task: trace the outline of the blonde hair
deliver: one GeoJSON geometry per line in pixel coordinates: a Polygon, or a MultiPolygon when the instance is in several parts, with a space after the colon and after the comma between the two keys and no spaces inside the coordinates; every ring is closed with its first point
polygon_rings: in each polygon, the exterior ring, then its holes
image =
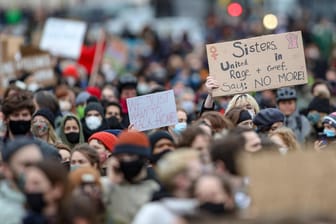
{"type": "Polygon", "coordinates": [[[288,148],[288,150],[300,150],[300,146],[297,140],[296,139],[294,132],[290,129],[286,127],[282,127],[273,131],[269,136],[270,137],[275,135],[279,136],[286,145],[288,148]]]}
{"type": "Polygon", "coordinates": [[[48,126],[48,138],[47,142],[50,144],[56,144],[57,142],[61,142],[60,141],[57,136],[55,130],[51,124],[49,123],[51,122],[47,122],[48,126]]]}
{"type": "Polygon", "coordinates": [[[237,94],[230,100],[227,108],[226,111],[230,111],[232,108],[239,107],[245,107],[247,102],[249,104],[250,104],[252,108],[255,112],[256,115],[260,110],[259,106],[254,97],[248,94],[237,94]]]}
{"type": "Polygon", "coordinates": [[[166,155],[160,160],[159,161],[156,167],[156,171],[160,181],[168,189],[174,189],[174,177],[175,177],[179,174],[184,173],[187,169],[189,162],[195,159],[200,158],[200,153],[197,151],[193,149],[189,148],[180,148],[166,155]]]}

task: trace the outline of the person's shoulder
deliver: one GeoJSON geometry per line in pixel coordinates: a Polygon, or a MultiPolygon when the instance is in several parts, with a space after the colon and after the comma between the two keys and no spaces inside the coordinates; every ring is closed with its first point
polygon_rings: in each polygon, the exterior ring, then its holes
{"type": "Polygon", "coordinates": [[[152,180],[148,179],[150,180],[145,180],[141,182],[141,186],[143,186],[150,189],[155,190],[159,190],[160,186],[159,185],[156,181],[152,180]]]}
{"type": "Polygon", "coordinates": [[[174,217],[165,206],[164,207],[160,201],[156,202],[151,202],[146,204],[140,209],[135,218],[132,224],[136,224],[145,223],[149,224],[150,223],[172,223],[168,220],[170,220],[174,217]]]}

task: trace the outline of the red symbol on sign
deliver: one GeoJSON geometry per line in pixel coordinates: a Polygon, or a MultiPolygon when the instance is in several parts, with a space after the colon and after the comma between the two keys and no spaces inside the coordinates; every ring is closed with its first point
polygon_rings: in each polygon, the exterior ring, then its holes
{"type": "Polygon", "coordinates": [[[211,57],[215,60],[217,60],[217,57],[218,55],[216,47],[212,46],[211,48],[210,46],[210,50],[209,48],[211,55],[211,57]]]}
{"type": "Polygon", "coordinates": [[[298,35],[291,33],[290,33],[286,35],[286,39],[288,40],[288,49],[291,49],[298,48],[298,35]]]}

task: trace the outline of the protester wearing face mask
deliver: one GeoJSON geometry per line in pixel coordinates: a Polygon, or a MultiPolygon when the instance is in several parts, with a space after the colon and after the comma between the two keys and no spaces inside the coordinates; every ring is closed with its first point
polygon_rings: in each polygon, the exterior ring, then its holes
{"type": "Polygon", "coordinates": [[[243,108],[236,107],[238,108],[233,108],[228,111],[225,113],[225,117],[229,119],[233,124],[235,127],[240,126],[240,127],[253,128],[254,125],[253,124],[252,117],[249,111],[243,108]]]}
{"type": "Polygon", "coordinates": [[[118,86],[118,89],[120,96],[119,102],[122,109],[122,126],[127,127],[129,126],[129,121],[127,104],[126,101],[129,98],[138,96],[137,95],[137,78],[132,75],[125,75],[121,77],[120,78],[118,86]]]}
{"type": "Polygon", "coordinates": [[[24,137],[20,137],[13,141],[9,141],[5,147],[2,151],[2,155],[3,163],[2,168],[5,179],[0,181],[0,211],[1,223],[5,224],[20,223],[25,213],[24,208],[25,198],[22,192],[24,189],[24,180],[27,170],[26,168],[35,163],[43,159],[42,154],[37,142],[30,138],[24,137]]]}
{"type": "Polygon", "coordinates": [[[170,134],[168,132],[164,131],[157,131],[150,134],[149,137],[150,142],[151,146],[151,156],[150,160],[153,165],[155,165],[158,161],[160,159],[167,153],[172,151],[175,150],[175,144],[174,140],[170,134]]]}
{"type": "Polygon", "coordinates": [[[117,223],[131,223],[135,215],[141,207],[151,199],[153,192],[158,190],[159,186],[152,180],[146,180],[148,159],[150,156],[150,144],[146,134],[139,132],[130,132],[124,131],[119,136],[117,141],[108,166],[108,181],[105,187],[105,192],[107,204],[107,212],[110,219],[117,223]]]}
{"type": "Polygon", "coordinates": [[[316,140],[318,137],[318,133],[322,133],[324,128],[322,122],[324,117],[328,115],[331,111],[331,107],[329,99],[319,96],[315,96],[309,104],[307,109],[308,115],[307,113],[307,118],[309,121],[311,125],[313,130],[311,134],[312,139],[316,140]]]}
{"type": "Polygon", "coordinates": [[[58,100],[60,108],[62,115],[65,115],[69,113],[76,113],[75,100],[76,97],[75,94],[72,89],[65,85],[61,85],[56,87],[55,94],[58,100]]]}
{"type": "Polygon", "coordinates": [[[60,209],[62,202],[66,196],[67,182],[67,174],[65,168],[59,162],[52,160],[44,160],[33,165],[27,168],[26,172],[25,185],[24,189],[28,211],[22,222],[24,224],[49,223],[58,223],[58,219],[60,214],[60,209]]]}
{"type": "Polygon", "coordinates": [[[324,117],[322,123],[324,128],[319,140],[315,141],[314,146],[316,150],[319,150],[325,148],[326,146],[333,145],[336,143],[336,112],[334,112],[324,117]]]}
{"type": "Polygon", "coordinates": [[[82,120],[82,124],[84,133],[84,137],[85,141],[88,141],[89,137],[93,134],[97,132],[105,130],[109,128],[104,115],[104,109],[100,103],[96,102],[91,102],[86,106],[85,110],[85,114],[84,112],[85,117],[82,120]]]}
{"type": "Polygon", "coordinates": [[[31,123],[32,115],[35,111],[35,107],[33,102],[33,98],[30,92],[24,91],[20,91],[5,99],[4,100],[2,106],[2,111],[5,117],[5,121],[7,128],[7,132],[3,139],[4,142],[15,139],[18,135],[27,135],[27,136],[31,135],[30,128],[31,130],[31,123]]]}
{"type": "Polygon", "coordinates": [[[96,150],[99,156],[102,170],[102,176],[106,176],[107,160],[114,148],[114,146],[117,140],[116,136],[110,133],[102,131],[103,132],[98,132],[94,134],[89,138],[88,142],[91,147],[96,150]]]}
{"type": "Polygon", "coordinates": [[[84,136],[83,132],[82,125],[78,117],[73,114],[68,114],[63,117],[60,128],[60,134],[59,136],[62,142],[67,145],[71,149],[73,149],[77,144],[81,144],[84,143],[84,136]]]}
{"type": "Polygon", "coordinates": [[[180,135],[187,127],[187,121],[188,117],[187,116],[187,112],[183,109],[178,107],[177,112],[178,123],[173,126],[172,128],[175,135],[180,135]]]}
{"type": "Polygon", "coordinates": [[[48,109],[40,109],[34,113],[31,124],[31,131],[33,135],[34,136],[50,144],[55,144],[58,140],[54,128],[54,116],[52,112],[48,109]]]}
{"type": "Polygon", "coordinates": [[[104,104],[105,112],[105,117],[107,121],[108,125],[110,129],[123,129],[122,123],[122,109],[119,103],[113,102],[108,102],[104,104]]]}

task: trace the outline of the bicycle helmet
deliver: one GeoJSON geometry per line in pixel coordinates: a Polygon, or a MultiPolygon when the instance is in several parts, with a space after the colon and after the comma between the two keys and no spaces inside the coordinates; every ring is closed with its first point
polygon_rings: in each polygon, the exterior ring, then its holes
{"type": "Polygon", "coordinates": [[[294,88],[288,87],[284,87],[279,89],[278,88],[276,98],[278,104],[279,101],[286,100],[297,99],[296,90],[294,88]]]}

